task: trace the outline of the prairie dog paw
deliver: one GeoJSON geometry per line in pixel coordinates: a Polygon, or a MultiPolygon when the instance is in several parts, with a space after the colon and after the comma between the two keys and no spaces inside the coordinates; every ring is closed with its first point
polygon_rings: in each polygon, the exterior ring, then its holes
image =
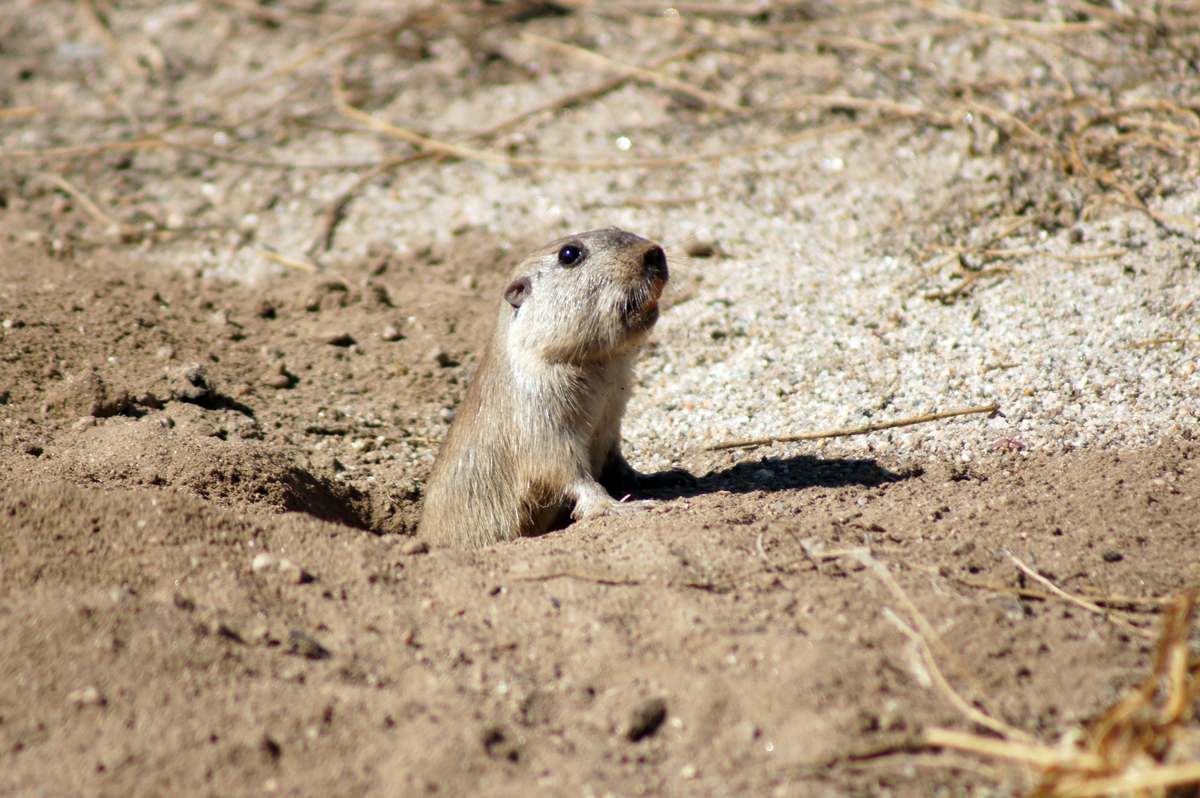
{"type": "Polygon", "coordinates": [[[595,501],[586,503],[577,503],[572,515],[572,519],[579,520],[606,515],[621,515],[645,511],[661,505],[662,503],[656,500],[636,500],[630,501],[613,499],[609,496],[606,501],[595,501]]]}
{"type": "Polygon", "coordinates": [[[606,515],[624,514],[643,511],[658,506],[660,502],[653,500],[638,500],[632,501],[618,500],[611,497],[598,482],[592,481],[581,481],[572,486],[575,500],[575,506],[572,513],[572,519],[579,520],[606,515]]]}

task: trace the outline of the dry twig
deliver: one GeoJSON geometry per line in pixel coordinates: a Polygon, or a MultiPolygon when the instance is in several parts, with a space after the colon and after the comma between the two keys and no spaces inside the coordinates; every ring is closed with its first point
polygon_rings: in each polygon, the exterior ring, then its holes
{"type": "Polygon", "coordinates": [[[997,412],[999,405],[991,404],[983,406],[933,413],[894,421],[849,428],[844,428],[823,432],[729,441],[706,447],[702,451],[712,451],[768,445],[774,443],[790,442],[867,434],[888,429],[918,424],[962,415],[997,412]]]}
{"type": "Polygon", "coordinates": [[[998,739],[940,728],[925,729],[924,738],[929,746],[970,752],[984,757],[1021,762],[1042,768],[1042,780],[1028,798],[1054,798],[1133,795],[1160,798],[1195,794],[1200,782],[1200,762],[1194,761],[1200,746],[1200,731],[1195,724],[1194,705],[1200,690],[1200,661],[1193,657],[1189,644],[1197,595],[1190,593],[1179,596],[1164,616],[1153,667],[1145,682],[1084,730],[1076,744],[1052,748],[1025,740],[998,739]]]}
{"type": "Polygon", "coordinates": [[[1111,610],[1080,598],[1064,591],[1049,580],[1035,571],[1010,552],[1006,552],[1009,559],[1024,573],[1047,588],[1053,594],[1069,602],[1098,615],[1132,633],[1146,639],[1155,639],[1155,634],[1113,614],[1111,610]]]}

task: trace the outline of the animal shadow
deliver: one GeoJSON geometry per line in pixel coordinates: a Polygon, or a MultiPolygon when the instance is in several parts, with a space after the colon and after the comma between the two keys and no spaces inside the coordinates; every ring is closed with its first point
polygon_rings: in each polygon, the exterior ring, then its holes
{"type": "Polygon", "coordinates": [[[920,475],[920,469],[907,469],[901,472],[893,472],[870,459],[842,458],[823,459],[805,455],[783,458],[766,458],[760,461],[739,463],[729,468],[710,472],[704,476],[688,478],[683,472],[665,472],[654,486],[639,492],[653,498],[668,500],[724,491],[735,493],[747,493],[759,491],[776,491],[823,487],[831,488],[851,485],[870,486],[901,481],[920,475]],[[675,473],[680,475],[678,479],[670,479],[675,473]]]}

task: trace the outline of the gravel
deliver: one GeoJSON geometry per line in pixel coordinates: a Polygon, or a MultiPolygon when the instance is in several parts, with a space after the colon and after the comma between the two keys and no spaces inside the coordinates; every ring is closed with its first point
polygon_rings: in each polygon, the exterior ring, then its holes
{"type": "MultiPolygon", "coordinates": [[[[1198,430],[1200,382],[1195,363],[1196,343],[1136,344],[1161,338],[1197,338],[1192,303],[1200,292],[1196,269],[1186,265],[1189,246],[1135,214],[1083,227],[1086,244],[1071,244],[1067,230],[1036,243],[1037,254],[1008,262],[1014,272],[982,280],[973,296],[948,306],[903,286],[915,265],[849,247],[834,253],[815,251],[807,230],[773,235],[762,222],[720,232],[722,240],[736,240],[738,256],[706,265],[704,292],[665,315],[656,334],[662,343],[639,367],[644,390],[634,394],[624,430],[630,455],[646,468],[663,468],[688,449],[725,440],[807,432],[879,422],[943,410],[995,403],[1001,408],[996,417],[971,416],[844,439],[786,444],[773,455],[824,450],[849,453],[887,452],[971,460],[997,450],[1058,451],[1097,446],[1141,447],[1198,430]],[[1074,264],[1039,253],[1079,256],[1115,251],[1127,253],[1118,257],[1074,264]]],[[[1030,246],[1018,240],[995,248],[1030,246]]]]}

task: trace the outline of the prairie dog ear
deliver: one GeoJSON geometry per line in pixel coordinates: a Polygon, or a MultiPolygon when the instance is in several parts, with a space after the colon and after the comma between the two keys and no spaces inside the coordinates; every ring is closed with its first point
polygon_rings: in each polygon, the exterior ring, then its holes
{"type": "Polygon", "coordinates": [[[532,289],[532,283],[528,277],[521,277],[510,284],[507,288],[504,295],[505,299],[514,309],[519,308],[530,294],[532,289]]]}

